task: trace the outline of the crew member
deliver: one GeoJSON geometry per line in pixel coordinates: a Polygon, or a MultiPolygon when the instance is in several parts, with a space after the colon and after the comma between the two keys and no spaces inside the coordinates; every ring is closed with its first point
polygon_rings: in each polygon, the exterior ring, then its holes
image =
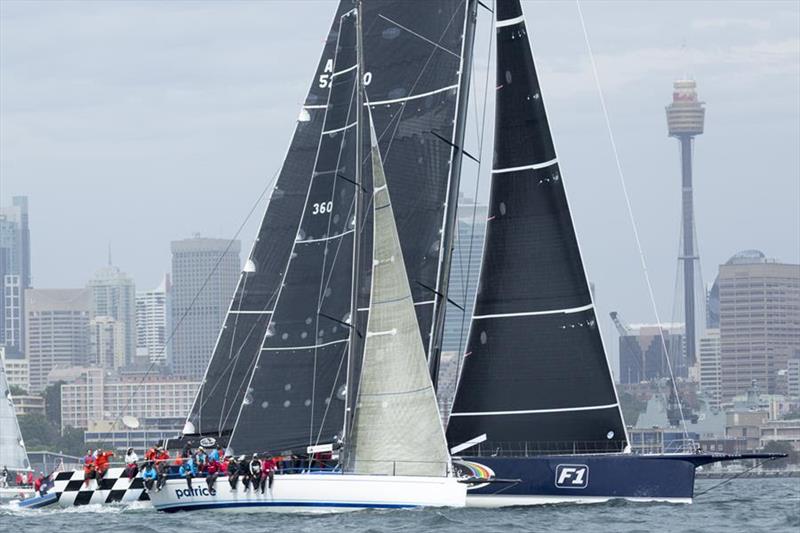
{"type": "Polygon", "coordinates": [[[98,482],[103,478],[109,466],[109,458],[115,454],[113,452],[108,450],[104,451],[98,450],[98,454],[95,460],[95,476],[98,482]]]}
{"type": "MultiPolygon", "coordinates": [[[[86,456],[84,458],[84,486],[88,486],[90,480],[96,476],[95,463],[94,455],[91,449],[89,449],[86,456]]],[[[29,476],[29,480],[32,476],[32,472],[29,476]]]]}
{"type": "Polygon", "coordinates": [[[206,466],[206,482],[208,486],[209,490],[213,489],[216,479],[220,476],[221,466],[219,460],[211,458],[208,462],[206,466]]]}
{"type": "Polygon", "coordinates": [[[229,455],[226,459],[228,478],[229,483],[232,491],[235,491],[237,489],[239,477],[239,466],[235,457],[230,457],[229,455]]]}
{"type": "Polygon", "coordinates": [[[248,471],[254,492],[258,491],[261,480],[261,462],[258,458],[257,454],[254,453],[248,467],[248,471]]]}
{"type": "Polygon", "coordinates": [[[192,478],[197,476],[197,470],[193,459],[190,457],[185,459],[179,470],[179,475],[186,479],[188,488],[192,491],[192,478]]]}
{"type": "Polygon", "coordinates": [[[129,448],[125,456],[125,461],[126,467],[124,475],[130,479],[134,478],[138,473],[139,469],[137,464],[139,459],[133,448],[129,448]]]}
{"type": "Polygon", "coordinates": [[[148,492],[152,490],[158,479],[158,474],[154,466],[152,461],[148,461],[146,464],[141,476],[144,481],[145,488],[148,492]]]}

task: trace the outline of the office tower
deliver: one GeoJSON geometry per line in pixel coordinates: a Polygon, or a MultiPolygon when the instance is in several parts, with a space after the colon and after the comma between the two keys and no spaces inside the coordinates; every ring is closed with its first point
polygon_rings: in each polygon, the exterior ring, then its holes
{"type": "Polygon", "coordinates": [[[671,378],[664,348],[665,343],[674,376],[678,378],[686,378],[688,374],[688,367],[685,355],[685,341],[683,328],[681,324],[664,324],[660,327],[656,325],[641,324],[623,325],[617,318],[615,322],[619,333],[619,382],[623,384],[630,384],[666,378],[671,378]],[[662,332],[664,339],[662,343],[662,332]]]}
{"type": "Polygon", "coordinates": [[[56,367],[66,367],[84,365],[89,361],[89,326],[91,303],[91,293],[84,289],[26,289],[25,294],[26,330],[25,350],[29,363],[30,393],[40,393],[47,385],[48,374],[56,367]]]}
{"type": "Polygon", "coordinates": [[[235,289],[241,271],[240,252],[240,242],[223,239],[202,238],[198,236],[190,239],[171,242],[172,258],[172,326],[175,330],[170,352],[171,358],[170,363],[174,374],[189,378],[198,378],[203,376],[235,289]]]}
{"type": "Polygon", "coordinates": [[[170,289],[170,277],[166,274],[161,284],[155,289],[148,291],[138,292],[136,296],[137,336],[137,358],[152,363],[165,363],[167,358],[166,343],[168,333],[168,301],[170,289]]]}
{"type": "Polygon", "coordinates": [[[695,236],[692,179],[692,156],[694,137],[703,133],[705,110],[702,102],[698,101],[695,80],[679,80],[674,82],[673,101],[666,109],[669,136],[677,138],[680,144],[682,183],[682,253],[679,259],[683,264],[684,305],[687,357],[689,366],[696,364],[696,283],[702,284],[699,275],[699,254],[695,236]]]}
{"type": "Polygon", "coordinates": [[[24,328],[24,290],[30,287],[31,280],[30,269],[30,239],[28,201],[26,196],[12,197],[12,206],[0,207],[0,344],[6,347],[6,353],[9,358],[23,358],[24,328]]]}
{"type": "MultiPolygon", "coordinates": [[[[105,317],[114,319],[117,331],[124,329],[124,343],[121,349],[124,357],[120,366],[124,366],[134,363],[136,352],[136,308],[135,285],[133,279],[116,267],[111,265],[109,257],[109,265],[98,270],[87,285],[91,295],[91,318],[105,317]]],[[[99,362],[101,358],[95,354],[99,362]]]]}
{"type": "Polygon", "coordinates": [[[463,310],[452,304],[447,306],[442,341],[442,352],[457,352],[465,350],[479,276],[488,208],[484,205],[476,204],[469,199],[461,198],[458,207],[457,232],[452,254],[448,298],[463,308],[463,310]]]}
{"type": "Polygon", "coordinates": [[[721,356],[720,333],[719,329],[707,329],[705,335],[700,338],[698,354],[699,360],[699,382],[700,390],[713,408],[719,408],[721,404],[721,356]]]}
{"type": "Polygon", "coordinates": [[[124,323],[108,316],[98,316],[91,319],[89,325],[89,332],[90,350],[92,357],[89,363],[93,365],[97,365],[106,369],[118,369],[126,366],[126,337],[127,329],[124,323]]]}
{"type": "Polygon", "coordinates": [[[747,251],[739,254],[719,268],[720,326],[721,349],[722,399],[727,400],[738,394],[744,394],[755,384],[760,391],[767,394],[787,394],[787,375],[790,357],[800,348],[800,265],[784,264],[768,259],[758,251],[747,251]]]}

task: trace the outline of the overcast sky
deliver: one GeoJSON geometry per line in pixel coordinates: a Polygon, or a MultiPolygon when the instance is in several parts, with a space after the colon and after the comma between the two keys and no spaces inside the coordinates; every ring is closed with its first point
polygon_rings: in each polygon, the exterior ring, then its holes
{"type": "MultiPolygon", "coordinates": [[[[333,1],[163,2],[1,1],[0,6],[0,204],[7,205],[14,194],[30,196],[34,284],[38,287],[80,287],[105,260],[109,241],[115,263],[134,277],[140,290],[155,287],[169,267],[169,242],[199,232],[205,236],[230,237],[280,164],[335,8],[333,1]]],[[[800,11],[799,2],[632,2],[585,1],[582,6],[616,140],[662,316],[667,321],[672,311],[679,234],[680,190],[678,144],[667,137],[664,107],[671,100],[672,80],[688,75],[696,79],[700,96],[707,104],[706,133],[696,141],[695,190],[698,238],[705,282],[713,281],[718,265],[740,249],[757,248],[785,262],[800,262],[800,11]]],[[[556,144],[590,278],[595,284],[601,314],[618,309],[629,322],[653,321],[575,2],[525,2],[526,14],[556,144]]],[[[488,46],[482,32],[476,44],[476,79],[483,80],[488,46]]],[[[257,219],[242,232],[243,249],[248,251],[257,219]]]]}

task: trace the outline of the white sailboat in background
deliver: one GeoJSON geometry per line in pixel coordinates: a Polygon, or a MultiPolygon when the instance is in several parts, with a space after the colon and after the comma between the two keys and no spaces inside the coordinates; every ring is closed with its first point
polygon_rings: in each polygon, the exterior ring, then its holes
{"type": "Polygon", "coordinates": [[[28,497],[33,494],[32,489],[12,486],[16,472],[23,471],[27,473],[30,469],[30,465],[26,450],[17,419],[15,407],[5,371],[4,361],[0,357],[0,474],[5,467],[9,473],[7,481],[8,486],[0,486],[0,501],[4,501],[28,497]]]}

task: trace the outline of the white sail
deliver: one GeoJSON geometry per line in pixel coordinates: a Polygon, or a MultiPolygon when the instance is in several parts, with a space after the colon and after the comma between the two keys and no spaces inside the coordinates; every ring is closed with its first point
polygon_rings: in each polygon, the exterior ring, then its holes
{"type": "Polygon", "coordinates": [[[26,451],[19,427],[15,409],[5,370],[4,361],[0,357],[0,470],[5,466],[11,471],[29,469],[29,463],[26,451]]]}
{"type": "Polygon", "coordinates": [[[416,316],[377,140],[370,115],[371,154],[373,182],[373,227],[374,231],[371,299],[353,431],[350,443],[351,456],[350,468],[357,473],[366,474],[445,476],[449,469],[449,458],[432,383],[428,372],[424,348],[416,316]]]}

